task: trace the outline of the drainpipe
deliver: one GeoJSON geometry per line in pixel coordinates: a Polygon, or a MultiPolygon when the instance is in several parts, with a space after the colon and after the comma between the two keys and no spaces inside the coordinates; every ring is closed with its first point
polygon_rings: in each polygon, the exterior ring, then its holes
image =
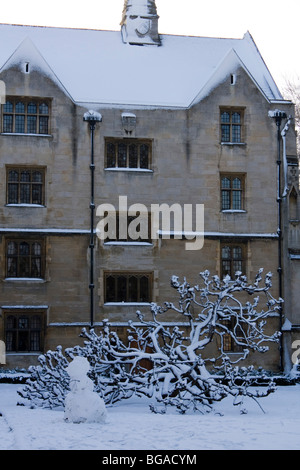
{"type": "MultiPolygon", "coordinates": [[[[277,270],[278,274],[278,278],[279,298],[283,299],[282,298],[283,289],[282,272],[282,197],[283,197],[281,189],[281,142],[282,138],[281,129],[282,120],[287,118],[286,113],[278,110],[269,111],[268,115],[275,120],[276,125],[277,129],[277,193],[278,215],[278,226],[277,230],[278,240],[278,266],[277,270]]],[[[279,328],[280,332],[282,331],[283,319],[283,310],[282,303],[280,303],[279,310],[279,328]]],[[[280,367],[283,371],[283,347],[282,334],[280,340],[280,367]]]]}

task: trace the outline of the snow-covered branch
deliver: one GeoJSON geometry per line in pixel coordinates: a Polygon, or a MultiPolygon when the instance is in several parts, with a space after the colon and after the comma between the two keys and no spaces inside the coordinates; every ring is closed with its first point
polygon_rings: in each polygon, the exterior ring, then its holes
{"type": "Polygon", "coordinates": [[[268,351],[267,342],[278,342],[279,334],[265,335],[264,330],[268,316],[277,315],[282,299],[275,300],[269,291],[272,285],[270,272],[263,279],[261,269],[252,283],[248,283],[247,278],[238,272],[233,280],[226,276],[222,281],[216,276],[211,277],[208,271],[200,273],[202,284],[191,286],[185,278],[182,282],[174,275],[171,280],[171,286],[177,291],[179,299],[176,305],[172,302],[165,302],[163,306],[151,304],[151,320],[145,319],[141,312],[137,312],[138,323],[128,322],[127,338],[121,339],[107,321],[103,321],[103,327],[98,335],[94,330],[83,330],[81,335],[85,340],[84,345],[68,349],[64,357],[60,348],[53,352],[40,357],[40,366],[32,369],[32,375],[21,395],[39,405],[42,400],[50,406],[56,403],[61,404],[68,387],[68,383],[65,371],[68,361],[78,355],[86,357],[90,364],[90,377],[95,385],[95,389],[108,404],[136,394],[154,398],[158,404],[151,407],[153,411],[162,411],[169,405],[176,406],[181,414],[190,408],[204,412],[212,409],[214,403],[230,395],[234,398],[234,404],[241,404],[245,396],[257,399],[274,391],[274,383],[270,381],[269,386],[258,392],[248,387],[252,384],[253,368],[240,368],[235,365],[246,358],[250,351],[262,353],[268,351]],[[169,311],[173,311],[174,325],[171,327],[162,322],[164,314],[169,311]],[[216,352],[211,358],[207,351],[207,346],[211,343],[216,352]],[[259,308],[260,297],[264,297],[264,309],[259,308]],[[181,330],[182,319],[188,327],[181,330]],[[229,353],[233,350],[238,353],[233,356],[229,353]]]}

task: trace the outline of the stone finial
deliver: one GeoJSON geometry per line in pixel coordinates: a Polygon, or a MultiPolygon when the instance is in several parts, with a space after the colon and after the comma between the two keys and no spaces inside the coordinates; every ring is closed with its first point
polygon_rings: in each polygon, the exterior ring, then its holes
{"type": "Polygon", "coordinates": [[[160,45],[160,40],[158,32],[158,18],[155,0],[125,0],[124,3],[123,14],[121,24],[121,29],[123,42],[131,44],[144,45],[160,45]]]}

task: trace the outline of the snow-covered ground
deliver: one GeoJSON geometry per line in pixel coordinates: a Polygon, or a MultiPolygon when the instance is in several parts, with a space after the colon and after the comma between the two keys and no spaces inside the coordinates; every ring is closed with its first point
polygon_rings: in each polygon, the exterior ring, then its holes
{"type": "Polygon", "coordinates": [[[64,410],[31,409],[26,406],[15,406],[20,399],[16,391],[23,385],[0,383],[0,450],[106,450],[110,451],[141,450],[155,451],[162,450],[178,451],[199,450],[254,450],[264,449],[293,450],[300,449],[300,384],[293,386],[279,386],[275,393],[261,400],[265,413],[253,402],[246,402],[248,414],[240,414],[238,408],[232,406],[231,400],[227,399],[218,405],[218,409],[223,411],[224,415],[214,414],[201,415],[192,413],[181,415],[174,410],[169,409],[166,414],[152,414],[145,399],[132,399],[107,408],[108,417],[105,424],[76,424],[64,422],[64,410]]]}

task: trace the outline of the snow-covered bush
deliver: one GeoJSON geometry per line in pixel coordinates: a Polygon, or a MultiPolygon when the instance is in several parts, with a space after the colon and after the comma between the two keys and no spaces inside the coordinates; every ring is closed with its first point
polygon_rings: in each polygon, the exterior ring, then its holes
{"type": "Polygon", "coordinates": [[[31,366],[29,369],[30,376],[26,381],[26,383],[23,389],[18,391],[19,395],[30,402],[32,406],[39,406],[53,408],[64,405],[65,394],[69,391],[69,377],[66,371],[69,361],[63,353],[61,346],[58,346],[55,351],[48,351],[46,354],[39,356],[39,361],[40,365],[36,366],[31,366]]]}
{"type": "MultiPolygon", "coordinates": [[[[252,284],[248,283],[246,277],[238,272],[233,280],[228,277],[221,280],[216,276],[211,277],[208,271],[200,273],[202,285],[191,286],[185,278],[181,283],[175,275],[171,281],[172,287],[177,290],[179,297],[178,304],[167,302],[162,306],[151,304],[151,320],[146,320],[141,313],[137,312],[138,322],[129,322],[127,338],[123,342],[106,321],[98,336],[94,330],[83,330],[82,335],[85,339],[85,345],[66,350],[66,354],[70,358],[79,355],[86,357],[90,364],[90,377],[95,385],[95,389],[107,403],[113,403],[121,399],[128,398],[134,394],[147,396],[157,401],[150,408],[155,412],[164,412],[166,407],[170,405],[175,406],[182,414],[191,409],[203,412],[212,410],[214,403],[228,396],[233,396],[233,403],[242,406],[245,397],[256,399],[268,395],[276,389],[271,379],[267,386],[256,390],[252,387],[259,375],[254,374],[253,367],[238,367],[237,363],[247,357],[250,351],[265,353],[268,349],[267,342],[279,342],[279,333],[265,335],[264,328],[268,317],[277,313],[282,299],[275,300],[270,293],[271,284],[271,273],[266,274],[263,282],[261,269],[252,284]],[[177,325],[170,327],[164,321],[164,314],[169,311],[173,311],[173,318],[177,317],[177,325]],[[233,356],[228,353],[228,341],[238,346],[239,354],[233,356]],[[265,299],[265,309],[259,310],[259,297],[253,294],[263,295],[265,299]],[[206,349],[211,342],[215,346],[209,350],[219,350],[211,358],[206,349]],[[179,324],[186,324],[185,328],[179,328],[179,324]]],[[[51,404],[58,400],[57,390],[64,398],[68,385],[65,375],[65,367],[68,362],[60,350],[53,355],[60,363],[56,375],[50,351],[43,357],[41,366],[32,369],[32,376],[26,390],[22,396],[34,401],[42,397],[51,404]]]]}

